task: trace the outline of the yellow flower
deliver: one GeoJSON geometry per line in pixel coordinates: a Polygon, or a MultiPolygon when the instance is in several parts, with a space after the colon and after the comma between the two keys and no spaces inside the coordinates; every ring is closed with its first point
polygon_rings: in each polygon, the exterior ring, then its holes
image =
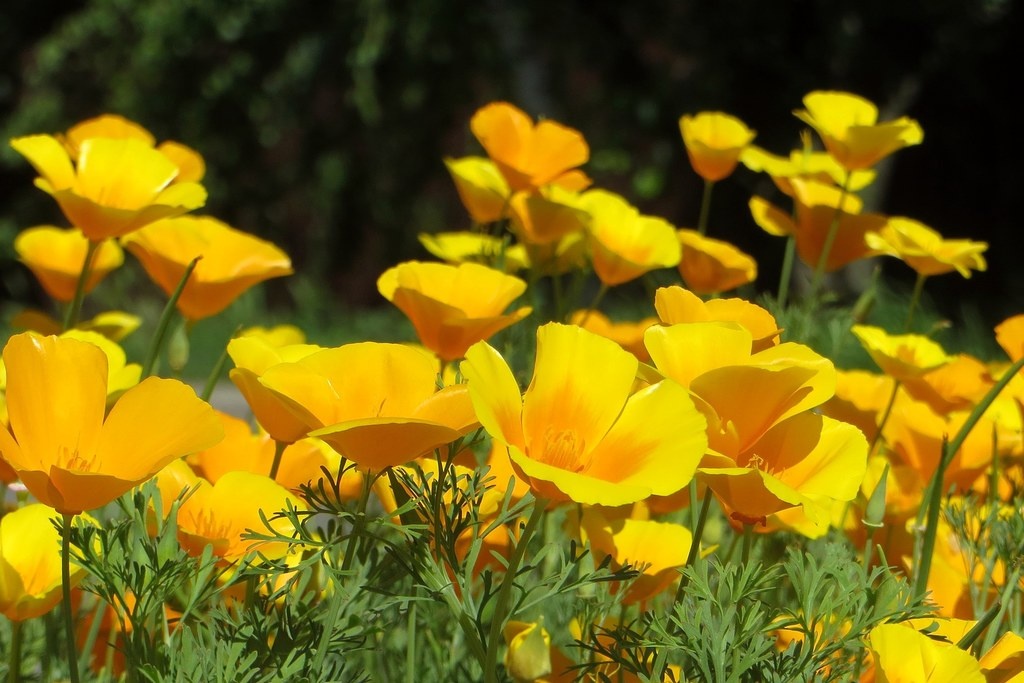
{"type": "Polygon", "coordinates": [[[736,117],[720,112],[701,112],[694,116],[685,115],[680,118],[679,125],[682,136],[691,164],[696,172],[707,181],[713,182],[721,180],[732,174],[744,150],[752,141],[757,134],[736,117]]]}
{"type": "MultiPolygon", "coordinates": [[[[63,229],[53,226],[37,226],[23,231],[15,237],[14,246],[20,261],[30,269],[50,296],[61,302],[71,302],[85,259],[89,241],[78,229],[63,229]]],[[[83,292],[88,293],[108,274],[123,263],[123,252],[116,242],[108,240],[102,242],[92,258],[91,268],[83,292]]]]}
{"type": "MultiPolygon", "coordinates": [[[[806,265],[816,267],[823,249],[842,194],[838,188],[811,180],[792,178],[788,186],[794,200],[797,217],[795,223],[789,213],[757,196],[750,198],[749,206],[753,219],[764,231],[776,236],[793,236],[796,241],[797,254],[806,265]]],[[[831,272],[856,260],[870,256],[876,253],[864,240],[869,232],[881,230],[889,219],[882,214],[861,213],[862,201],[854,195],[848,193],[844,196],[834,241],[824,267],[825,272],[831,272]]]]}
{"type": "MultiPolygon", "coordinates": [[[[13,621],[21,621],[43,615],[61,601],[61,572],[60,535],[51,521],[55,516],[53,509],[41,504],[30,504],[0,517],[0,613],[13,621]]],[[[71,561],[71,583],[76,584],[83,578],[85,570],[71,561]]]]}
{"type": "Polygon", "coordinates": [[[197,182],[174,182],[181,171],[168,157],[140,140],[126,139],[92,138],[82,142],[78,156],[73,162],[66,149],[56,138],[48,135],[32,135],[13,139],[10,144],[31,163],[40,175],[35,181],[35,185],[55,198],[69,221],[93,241],[124,235],[157,220],[185,213],[203,205],[206,199],[206,190],[197,182]]]}
{"type": "Polygon", "coordinates": [[[915,120],[905,117],[878,124],[878,111],[875,105],[863,98],[849,93],[833,91],[815,91],[805,96],[803,100],[806,109],[793,111],[795,115],[817,131],[829,153],[848,171],[869,169],[889,154],[907,146],[919,144],[923,141],[923,131],[915,120]]]}
{"type": "Polygon", "coordinates": [[[273,244],[231,227],[211,217],[197,217],[187,216],[158,221],[123,238],[124,246],[138,258],[152,280],[169,295],[177,288],[189,263],[196,257],[201,257],[183,290],[177,304],[179,311],[191,321],[215,315],[225,309],[243,292],[257,283],[293,273],[289,257],[273,244]]]}
{"type": "MultiPolygon", "coordinates": [[[[80,122],[71,128],[62,136],[56,136],[65,146],[72,160],[77,160],[83,143],[90,138],[131,139],[140,141],[150,146],[155,146],[155,139],[151,133],[142,126],[119,115],[113,114],[105,114],[80,122]]],[[[168,140],[157,145],[156,149],[162,153],[178,167],[179,173],[173,182],[200,182],[205,173],[205,163],[202,157],[193,149],[178,142],[168,140]]]]}
{"type": "Polygon", "coordinates": [[[1006,319],[996,326],[995,330],[997,343],[1001,346],[1013,362],[1024,356],[1024,314],[1020,314],[1006,319]]]}
{"type": "Polygon", "coordinates": [[[449,233],[426,234],[422,233],[417,237],[426,250],[434,256],[450,264],[472,262],[477,263],[510,273],[529,267],[529,256],[522,244],[509,245],[504,238],[473,232],[447,232],[449,233]]]}
{"type": "MultiPolygon", "coordinates": [[[[581,194],[556,186],[548,186],[535,193],[516,193],[510,201],[511,217],[511,230],[521,242],[529,246],[538,245],[551,245],[575,233],[580,233],[586,228],[589,217],[581,202],[581,194]]],[[[531,260],[536,260],[531,253],[531,260]]]]}
{"type": "Polygon", "coordinates": [[[269,328],[262,326],[253,326],[241,330],[237,336],[242,337],[253,337],[262,339],[274,348],[281,348],[287,346],[306,343],[306,335],[297,325],[283,324],[269,328]]]}
{"type": "Polygon", "coordinates": [[[595,272],[604,285],[615,286],[635,279],[652,270],[676,266],[680,261],[681,248],[672,225],[660,218],[642,215],[620,195],[601,190],[591,190],[583,195],[580,206],[589,214],[587,233],[595,272]]]}
{"type": "Polygon", "coordinates": [[[706,237],[694,230],[680,229],[677,233],[682,249],[681,259],[678,266],[679,271],[688,288],[697,294],[715,294],[733,289],[754,281],[757,276],[757,265],[754,259],[727,242],[706,237]]]}
{"type": "MultiPolygon", "coordinates": [[[[108,339],[115,342],[119,342],[140,327],[142,321],[140,317],[123,311],[108,311],[98,314],[92,319],[79,322],[74,329],[97,332],[108,339]]],[[[62,331],[62,323],[40,311],[29,309],[17,313],[11,320],[11,327],[18,330],[37,332],[42,335],[59,335],[62,331]]]]}
{"type": "Polygon", "coordinates": [[[658,320],[652,317],[635,322],[613,322],[600,311],[589,309],[575,311],[570,317],[569,322],[615,342],[642,362],[647,362],[651,359],[644,345],[644,332],[652,325],[657,324],[658,320]]]}
{"type": "Polygon", "coordinates": [[[556,183],[577,190],[583,189],[590,182],[576,167],[589,160],[589,146],[578,131],[548,119],[542,120],[536,124],[521,110],[507,102],[495,102],[481,108],[472,117],[470,125],[472,131],[513,191],[535,191],[545,184],[556,183]]]}
{"type": "MultiPolygon", "coordinates": [[[[740,160],[749,170],[766,173],[785,194],[793,195],[787,188],[791,178],[802,178],[838,186],[843,184],[848,172],[828,153],[811,151],[808,132],[805,148],[791,151],[789,158],[775,155],[754,145],[749,145],[742,154],[740,160]]],[[[860,191],[874,181],[876,174],[873,170],[853,171],[847,182],[847,189],[852,192],[860,191]]]]}
{"type": "Polygon", "coordinates": [[[868,647],[873,657],[875,669],[875,680],[879,683],[986,683],[979,663],[970,654],[951,643],[935,640],[911,627],[902,624],[886,623],[872,629],[868,637],[868,647]]]}
{"type": "Polygon", "coordinates": [[[107,356],[93,344],[69,338],[43,337],[25,333],[10,337],[3,354],[8,376],[6,395],[11,431],[0,429],[0,454],[18,473],[31,494],[62,514],[75,514],[104,505],[149,478],[174,458],[208,447],[224,435],[211,407],[196,397],[193,390],[179,381],[152,377],[127,390],[106,415],[107,377],[107,356]]]}
{"type": "Polygon", "coordinates": [[[508,184],[496,165],[489,159],[473,156],[457,159],[446,158],[444,162],[455,184],[457,192],[464,206],[475,223],[484,224],[500,220],[508,216],[511,191],[508,184]]]}
{"type": "Polygon", "coordinates": [[[304,437],[309,430],[305,422],[291,413],[287,408],[287,400],[265,387],[259,379],[272,367],[281,363],[294,362],[323,349],[317,345],[295,344],[279,347],[258,336],[233,338],[228,344],[227,351],[236,367],[229,372],[229,377],[243,395],[257,421],[274,440],[285,443],[292,443],[304,437]]]}
{"type": "Polygon", "coordinates": [[[908,218],[891,217],[886,225],[878,232],[868,232],[865,237],[868,246],[878,252],[899,258],[921,276],[930,276],[947,273],[955,270],[968,279],[972,270],[985,271],[987,265],[982,253],[988,249],[988,243],[966,240],[945,240],[938,232],[919,222],[908,218]]]}
{"type": "Polygon", "coordinates": [[[504,310],[526,290],[526,283],[520,279],[481,265],[469,263],[454,265],[411,261],[391,268],[378,278],[378,291],[410,318],[422,344],[446,361],[462,358],[473,343],[490,338],[493,334],[526,317],[533,310],[529,307],[522,307],[510,314],[503,314],[504,310]]]}
{"type": "Polygon", "coordinates": [[[891,335],[881,328],[864,325],[854,325],[851,330],[871,357],[884,373],[900,381],[918,378],[951,362],[953,358],[947,355],[940,345],[925,336],[913,334],[891,335]]]}
{"type": "Polygon", "coordinates": [[[452,442],[476,428],[478,424],[465,384],[437,389],[437,360],[420,349],[400,345],[366,342],[319,351],[293,362],[273,365],[258,377],[258,383],[305,425],[308,433],[328,443],[340,454],[365,469],[377,471],[390,466],[403,464],[452,442]]]}
{"type": "Polygon", "coordinates": [[[987,683],[1020,683],[1024,678],[1024,638],[1011,631],[1006,631],[978,661],[985,674],[987,683]]]}
{"type": "Polygon", "coordinates": [[[508,646],[504,660],[506,670],[516,683],[531,683],[548,676],[552,671],[550,635],[543,626],[543,619],[537,622],[531,623],[511,621],[506,624],[503,634],[508,646]]]}
{"type": "Polygon", "coordinates": [[[739,298],[717,298],[704,302],[692,292],[679,286],[661,287],[655,292],[655,307],[661,322],[666,325],[694,322],[737,322],[749,331],[753,337],[752,352],[756,352],[778,344],[781,331],[771,313],[759,306],[739,298]]]}
{"type": "Polygon", "coordinates": [[[197,488],[180,506],[177,518],[179,542],[191,555],[200,556],[208,544],[212,546],[214,555],[228,562],[234,562],[255,551],[270,559],[279,559],[289,551],[289,544],[282,542],[263,542],[241,538],[250,530],[269,535],[270,531],[261,519],[261,511],[266,517],[275,533],[288,536],[294,531],[287,519],[270,519],[289,505],[296,508],[300,507],[300,501],[283,487],[266,476],[242,471],[228,472],[212,485],[201,479],[197,488]]]}
{"type": "Polygon", "coordinates": [[[531,385],[522,396],[510,368],[494,349],[482,342],[470,348],[460,368],[469,381],[470,394],[481,424],[498,441],[507,446],[513,467],[538,496],[552,500],[618,506],[656,495],[674,494],[688,484],[706,445],[705,424],[682,387],[670,381],[663,381],[633,393],[639,361],[613,342],[574,326],[551,323],[537,329],[537,357],[531,385]]]}

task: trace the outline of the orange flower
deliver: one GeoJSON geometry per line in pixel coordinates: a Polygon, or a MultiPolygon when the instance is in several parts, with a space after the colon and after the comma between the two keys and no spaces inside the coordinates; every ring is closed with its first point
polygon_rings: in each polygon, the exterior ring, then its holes
{"type": "Polygon", "coordinates": [[[878,232],[868,232],[865,236],[868,246],[876,251],[901,259],[921,276],[930,276],[947,273],[955,270],[968,279],[972,270],[985,271],[987,265],[982,253],[988,249],[987,243],[968,240],[945,240],[938,232],[919,222],[908,218],[891,217],[886,225],[878,232]]]}
{"type": "Polygon", "coordinates": [[[682,136],[691,164],[696,172],[707,181],[714,182],[721,180],[732,174],[744,150],[752,141],[757,134],[736,117],[720,112],[701,112],[694,116],[685,115],[680,118],[679,125],[682,136]]]}
{"type": "MultiPolygon", "coordinates": [[[[21,261],[30,269],[50,296],[62,302],[72,301],[88,248],[89,240],[77,229],[63,229],[53,226],[36,226],[23,231],[15,238],[14,247],[21,261]]],[[[99,246],[92,258],[91,268],[83,291],[88,294],[108,274],[123,263],[123,252],[116,242],[106,239],[99,246]]]]}
{"type": "Polygon", "coordinates": [[[42,337],[25,333],[11,337],[3,353],[8,375],[7,396],[11,432],[0,428],[0,454],[18,473],[23,483],[37,499],[64,514],[72,515],[104,505],[149,478],[176,457],[211,446],[224,436],[211,407],[196,397],[193,390],[179,381],[152,377],[127,390],[105,416],[107,389],[107,356],[96,345],[70,338],[42,337]]]}
{"type": "Polygon", "coordinates": [[[601,190],[590,190],[582,196],[581,206],[589,215],[587,234],[595,273],[604,285],[613,286],[633,280],[652,270],[676,266],[679,262],[681,250],[672,225],[660,218],[641,215],[638,210],[617,194],[601,190]]]}
{"type": "Polygon", "coordinates": [[[402,345],[367,342],[326,349],[289,363],[270,366],[257,381],[299,420],[305,423],[308,434],[324,440],[343,456],[364,468],[377,471],[390,466],[403,464],[452,442],[478,426],[465,384],[437,389],[437,361],[422,350],[402,345]]]}
{"type": "Polygon", "coordinates": [[[830,91],[815,91],[805,96],[803,100],[806,109],[793,111],[795,115],[817,131],[829,153],[848,171],[868,169],[893,152],[906,146],[920,144],[923,139],[923,132],[916,121],[905,116],[893,121],[878,123],[878,111],[874,104],[863,98],[850,93],[830,91]]]}
{"type": "Polygon", "coordinates": [[[462,358],[473,343],[487,339],[500,330],[526,317],[533,309],[523,306],[513,313],[505,315],[503,311],[526,290],[526,283],[520,279],[481,265],[468,263],[453,265],[412,261],[401,264],[386,271],[378,280],[378,291],[410,318],[422,344],[446,361],[462,358]]]}
{"type": "Polygon", "coordinates": [[[995,330],[997,343],[1001,346],[1013,362],[1024,356],[1024,314],[1020,314],[1006,319],[996,326],[995,330]]]}
{"type": "Polygon", "coordinates": [[[584,174],[575,168],[589,160],[589,146],[578,131],[547,119],[534,124],[529,116],[516,107],[506,102],[496,102],[483,107],[475,113],[469,126],[513,191],[534,192],[545,184],[556,183],[577,190],[585,188],[589,181],[584,174]]]}
{"type": "Polygon", "coordinates": [[[61,142],[49,135],[33,135],[13,139],[10,144],[31,163],[40,175],[35,181],[35,185],[55,198],[69,221],[93,241],[124,235],[159,219],[180,215],[203,205],[206,199],[206,190],[197,182],[174,182],[181,171],[166,155],[137,139],[90,138],[82,142],[75,162],[61,142]]]}
{"type": "Polygon", "coordinates": [[[954,359],[947,355],[940,345],[925,336],[913,334],[891,335],[881,328],[864,325],[854,325],[851,330],[871,357],[884,373],[900,381],[916,379],[949,363],[954,359]]]}
{"type": "Polygon", "coordinates": [[[469,380],[469,388],[480,422],[493,438],[506,446],[517,474],[528,482],[536,495],[552,500],[616,506],[628,504],[655,495],[668,495],[686,487],[706,446],[705,425],[683,388],[667,380],[634,392],[638,360],[613,342],[574,326],[551,323],[537,329],[537,358],[531,385],[522,396],[511,370],[496,350],[482,342],[470,348],[460,369],[469,380]]]}
{"type": "Polygon", "coordinates": [[[196,257],[201,257],[176,304],[183,315],[191,321],[215,315],[225,309],[243,292],[259,282],[293,273],[291,263],[287,255],[271,243],[235,229],[211,217],[197,217],[187,216],[159,221],[125,237],[123,242],[128,250],[139,259],[150,278],[169,295],[177,288],[189,263],[196,257]]]}
{"type": "Polygon", "coordinates": [[[521,242],[528,246],[543,245],[552,245],[565,238],[581,232],[586,228],[590,216],[582,205],[581,195],[557,186],[548,186],[535,193],[516,193],[510,201],[511,215],[511,230],[521,242]]]}
{"type": "Polygon", "coordinates": [[[511,191],[508,184],[496,165],[489,159],[471,156],[458,159],[444,159],[445,165],[453,179],[458,194],[464,206],[475,223],[484,224],[500,220],[508,216],[511,191]]]}
{"type": "Polygon", "coordinates": [[[754,281],[757,275],[757,265],[754,259],[727,242],[706,237],[694,230],[680,229],[677,234],[682,247],[682,255],[678,266],[680,274],[689,289],[699,294],[715,294],[733,289],[754,281]]]}

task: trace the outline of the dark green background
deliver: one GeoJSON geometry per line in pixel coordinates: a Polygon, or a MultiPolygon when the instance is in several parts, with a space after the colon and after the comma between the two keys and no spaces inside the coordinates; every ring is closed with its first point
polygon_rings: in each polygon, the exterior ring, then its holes
{"type": "MultiPolygon", "coordinates": [[[[757,143],[781,154],[798,144],[799,123],[790,113],[810,89],[852,90],[878,103],[885,117],[911,114],[925,129],[925,144],[898,153],[868,201],[882,210],[922,220],[947,236],[990,241],[990,271],[965,282],[956,274],[936,278],[927,287],[941,311],[956,318],[964,301],[975,302],[990,323],[1021,310],[1019,226],[1019,113],[1008,105],[1019,80],[1021,4],[1012,0],[721,2],[582,2],[463,0],[304,2],[295,1],[107,0],[59,3],[7,0],[0,11],[0,120],[3,136],[62,130],[79,120],[110,110],[137,120],[161,138],[174,138],[198,148],[208,160],[209,213],[283,245],[306,280],[322,287],[323,296],[354,306],[381,304],[374,280],[390,263],[425,255],[414,238],[417,233],[468,227],[441,159],[479,151],[467,128],[474,109],[491,100],[508,99],[534,115],[549,116],[583,131],[593,150],[588,170],[598,185],[621,191],[645,212],[661,215],[680,226],[694,225],[702,186],[688,165],[676,124],[680,114],[718,108],[737,115],[759,132],[757,143]]],[[[63,220],[50,199],[32,187],[29,165],[5,147],[0,154],[0,300],[31,302],[40,292],[13,256],[9,239],[29,225],[63,220]]],[[[775,288],[783,243],[762,233],[750,219],[745,202],[755,190],[773,197],[770,184],[743,169],[716,190],[709,234],[733,241],[759,258],[761,288],[775,288]]],[[[269,304],[284,310],[301,298],[286,280],[267,286],[269,304]]],[[[899,283],[909,281],[910,270],[889,260],[884,271],[899,283]]]]}

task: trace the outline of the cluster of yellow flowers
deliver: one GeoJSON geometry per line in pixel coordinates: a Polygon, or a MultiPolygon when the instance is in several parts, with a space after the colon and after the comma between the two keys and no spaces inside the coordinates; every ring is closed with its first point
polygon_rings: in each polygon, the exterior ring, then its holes
{"type": "MultiPolygon", "coordinates": [[[[14,249],[50,295],[67,306],[63,324],[38,314],[18,318],[32,329],[6,341],[0,378],[0,479],[21,484],[38,503],[22,503],[0,521],[0,612],[14,621],[39,616],[60,601],[61,569],[52,510],[69,524],[156,476],[166,507],[187,490],[176,519],[181,546],[199,556],[209,547],[226,564],[251,556],[286,557],[288,544],[256,543],[243,535],[286,506],[302,507],[297,488],[346,462],[355,463],[341,483],[352,498],[371,484],[387,514],[398,507],[385,471],[419,461],[424,472],[438,465],[432,455],[482,428],[493,444],[483,464],[473,451],[457,454],[455,468],[489,468],[494,492],[534,498],[537,512],[572,502],[568,531],[616,567],[634,565],[641,576],[626,587],[622,602],[643,607],[667,590],[701,551],[701,538],[673,512],[706,506],[713,498],[732,525],[748,534],[786,529],[815,539],[836,528],[860,543],[872,538],[911,575],[923,559],[914,549],[931,479],[939,472],[941,493],[980,492],[1001,506],[1022,487],[1021,411],[1024,383],[1017,372],[980,418],[972,414],[994,390],[1005,366],[947,354],[928,337],[860,326],[851,330],[883,372],[843,371],[779,327],[771,311],[747,300],[719,296],[756,279],[757,263],[733,245],[706,236],[711,189],[741,165],[768,175],[793,204],[790,212],[755,196],[749,203],[754,223],[774,235],[785,236],[814,274],[812,298],[822,274],[871,255],[897,256],[924,278],[955,270],[964,276],[985,268],[983,243],[946,239],[915,220],[864,212],[856,192],[870,184],[879,160],[924,138],[918,123],[906,118],[880,123],[874,105],[850,93],[814,92],[795,115],[819,134],[825,152],[806,146],[785,158],[754,147],[754,132],[733,116],[713,111],[680,118],[680,132],[693,167],[705,182],[704,204],[695,230],[642,213],[621,195],[595,188],[580,167],[590,156],[582,133],[551,120],[537,122],[509,103],[491,103],[474,114],[469,126],[487,156],[445,160],[475,229],[420,237],[425,248],[444,262],[402,262],[379,276],[378,291],[412,320],[421,346],[364,342],[323,349],[293,329],[251,330],[229,341],[230,378],[245,398],[257,425],[217,412],[179,380],[150,376],[153,366],[129,363],[117,342],[139,322],[119,311],[80,323],[81,300],[131,252],[188,322],[217,314],[254,283],[291,273],[290,259],[276,247],[210,217],[186,215],[205,203],[203,158],[178,142],[161,143],[137,124],[110,114],[78,124],[62,135],[30,135],[10,142],[38,171],[37,186],[54,197],[72,227],[38,226],[18,234],[14,249]],[[523,391],[514,369],[488,339],[539,312],[541,296],[509,313],[511,304],[550,277],[554,313],[538,323],[532,379],[523,391]],[[657,289],[651,318],[614,324],[596,308],[606,290],[665,268],[677,268],[683,285],[657,289]],[[594,304],[571,307],[563,278],[592,271],[601,284],[594,304]],[[862,521],[876,489],[885,495],[881,537],[862,521]],[[945,443],[967,424],[964,438],[948,459],[945,443]]],[[[885,625],[869,638],[877,680],[927,680],[912,667],[949,666],[959,680],[1010,680],[987,675],[1024,651],[1024,642],[1007,640],[981,661],[901,625],[885,625]]],[[[927,585],[942,617],[974,619],[969,593],[977,573],[947,528],[939,532],[927,585]]],[[[516,680],[572,680],[544,627],[498,615],[509,643],[504,665],[516,680]]],[[[497,566],[529,538],[527,532],[484,522],[489,550],[471,570],[497,566]]],[[[1024,351],[1024,315],[1001,324],[997,338],[1015,363],[1024,351]]],[[[987,583],[995,593],[1020,575],[1003,566],[987,583]]],[[[496,514],[497,501],[484,501],[480,514],[496,514]]]]}

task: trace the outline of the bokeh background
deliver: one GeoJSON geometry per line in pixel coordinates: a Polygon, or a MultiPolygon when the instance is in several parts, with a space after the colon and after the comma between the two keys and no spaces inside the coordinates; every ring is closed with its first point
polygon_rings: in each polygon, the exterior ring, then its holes
{"type": "MultiPolygon", "coordinates": [[[[1009,104],[1019,83],[1023,6],[1012,0],[797,0],[778,2],[667,0],[645,2],[520,0],[345,0],[341,2],[161,0],[5,1],[0,9],[0,131],[4,138],[35,132],[54,132],[103,112],[118,112],[145,125],[160,139],[176,139],[201,150],[207,161],[208,213],[278,243],[289,252],[300,275],[263,286],[267,307],[285,314],[312,298],[350,308],[385,305],[374,284],[380,271],[399,260],[427,257],[415,235],[469,227],[441,159],[480,151],[467,126],[476,108],[498,98],[580,129],[591,144],[592,160],[585,168],[598,185],[621,192],[644,211],[691,228],[697,219],[702,182],[689,168],[676,123],[681,114],[718,109],[737,115],[758,132],[756,143],[780,154],[798,146],[801,124],[791,113],[813,89],[847,89],[877,102],[885,118],[906,114],[918,119],[925,130],[925,144],[896,153],[865,200],[871,208],[918,219],[949,236],[989,241],[989,271],[965,281],[955,274],[931,279],[928,288],[934,307],[954,320],[968,314],[989,325],[1021,310],[1024,296],[1019,238],[1020,150],[1018,111],[1009,104]]],[[[51,199],[32,187],[30,166],[5,145],[0,146],[0,303],[41,303],[42,295],[9,246],[15,233],[30,225],[63,220],[51,199]]],[[[768,292],[777,286],[783,243],[760,232],[745,208],[751,192],[778,200],[767,182],[743,169],[716,188],[708,234],[735,242],[760,261],[759,287],[768,292]]],[[[909,289],[911,271],[894,260],[885,263],[886,278],[909,289]]]]}

